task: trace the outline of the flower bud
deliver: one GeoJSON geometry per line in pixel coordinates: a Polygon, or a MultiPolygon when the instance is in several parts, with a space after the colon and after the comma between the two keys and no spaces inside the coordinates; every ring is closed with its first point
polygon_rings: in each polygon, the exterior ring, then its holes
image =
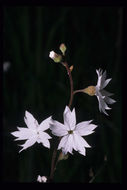
{"type": "Polygon", "coordinates": [[[65,54],[66,48],[65,44],[62,43],[59,48],[63,54],[64,56],[65,54]]]}
{"type": "Polygon", "coordinates": [[[62,56],[58,54],[57,54],[53,51],[52,50],[49,54],[49,57],[55,61],[53,62],[59,63],[57,62],[61,62],[62,58],[62,56]]]}
{"type": "Polygon", "coordinates": [[[84,89],[83,88],[83,92],[91,96],[94,96],[96,92],[96,90],[95,86],[90,86],[88,87],[84,89]]]}
{"type": "Polygon", "coordinates": [[[73,64],[71,67],[70,65],[70,70],[72,73],[73,68],[73,64]]]}

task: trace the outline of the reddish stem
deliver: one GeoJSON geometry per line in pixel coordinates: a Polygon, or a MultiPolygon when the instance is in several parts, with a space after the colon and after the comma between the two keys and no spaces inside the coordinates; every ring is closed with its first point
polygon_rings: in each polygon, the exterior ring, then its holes
{"type": "MultiPolygon", "coordinates": [[[[70,87],[70,98],[68,106],[70,109],[72,104],[74,92],[73,86],[73,82],[71,72],[69,67],[67,63],[67,62],[61,64],[64,65],[67,71],[68,77],[69,75],[70,87]]],[[[55,160],[57,153],[57,145],[53,152],[51,164],[51,170],[49,180],[49,182],[52,181],[54,174],[55,169],[58,162],[58,159],[56,162],[56,166],[55,164],[55,160]]]]}

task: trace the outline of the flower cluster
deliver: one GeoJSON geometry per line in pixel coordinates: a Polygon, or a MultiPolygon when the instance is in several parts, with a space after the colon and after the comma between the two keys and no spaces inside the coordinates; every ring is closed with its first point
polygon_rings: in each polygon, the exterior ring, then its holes
{"type": "Polygon", "coordinates": [[[51,135],[50,137],[46,132],[43,132],[48,129],[50,129],[51,130],[53,135],[57,136],[62,138],[58,146],[58,149],[62,149],[63,154],[67,154],[68,152],[72,154],[72,150],[78,151],[81,154],[85,156],[86,154],[85,147],[88,148],[92,147],[85,141],[85,139],[81,136],[85,136],[93,133],[95,131],[93,131],[97,126],[93,124],[91,124],[92,120],[80,122],[79,124],[76,124],[76,120],[75,107],[72,112],[67,105],[66,107],[63,114],[64,118],[64,124],[61,123],[55,120],[53,120],[51,116],[43,121],[42,121],[40,125],[39,125],[37,120],[32,116],[32,114],[27,111],[26,110],[24,120],[27,126],[27,128],[22,128],[18,127],[18,131],[12,132],[11,134],[18,138],[15,140],[26,140],[26,141],[23,145],[19,145],[23,147],[19,152],[20,152],[30,147],[37,142],[38,143],[42,143],[42,145],[48,148],[50,148],[50,144],[49,139],[51,139],[51,135]]]}
{"type": "MultiPolygon", "coordinates": [[[[70,68],[67,63],[62,61],[66,51],[66,46],[62,43],[59,48],[62,53],[61,55],[56,53],[53,51],[49,52],[49,56],[54,62],[58,63],[62,63],[62,64],[66,69],[70,80],[71,92],[69,106],[66,106],[63,113],[63,118],[64,122],[62,123],[53,119],[52,120],[52,116],[49,117],[43,121],[39,124],[32,114],[25,110],[25,114],[24,121],[27,127],[17,127],[18,131],[15,131],[11,133],[12,135],[16,137],[16,140],[26,140],[24,144],[20,145],[23,148],[18,152],[20,152],[30,147],[36,143],[41,143],[44,147],[49,148],[50,148],[50,140],[48,140],[53,138],[47,133],[47,129],[51,131],[52,135],[59,137],[59,141],[58,145],[57,150],[62,150],[58,158],[58,161],[63,159],[63,160],[68,158],[68,153],[73,154],[73,150],[78,152],[84,156],[86,155],[86,148],[91,148],[91,147],[86,141],[83,137],[91,134],[94,133],[94,129],[98,126],[92,123],[93,120],[85,121],[83,121],[79,123],[77,123],[76,118],[75,108],[73,108],[71,112],[71,106],[74,94],[78,92],[82,92],[87,94],[91,96],[96,96],[98,100],[99,104],[99,111],[104,113],[104,114],[108,115],[106,111],[107,110],[112,109],[106,104],[112,104],[116,101],[109,97],[114,94],[112,94],[105,90],[104,89],[108,84],[111,80],[111,77],[110,79],[106,79],[106,70],[103,74],[103,70],[100,69],[96,71],[98,77],[97,84],[94,86],[88,86],[87,88],[79,90],[73,90],[73,82],[72,78],[71,73],[73,69],[73,64],[70,68]]],[[[44,176],[41,177],[40,174],[37,179],[38,182],[45,183],[48,179],[44,176]]],[[[54,170],[52,170],[53,166],[51,168],[51,175],[53,175],[54,170]]]]}

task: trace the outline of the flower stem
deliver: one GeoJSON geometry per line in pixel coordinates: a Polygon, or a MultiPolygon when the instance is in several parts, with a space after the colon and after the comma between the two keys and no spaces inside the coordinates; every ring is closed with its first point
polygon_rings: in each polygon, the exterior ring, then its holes
{"type": "MultiPolygon", "coordinates": [[[[73,101],[74,90],[73,85],[73,81],[71,73],[71,71],[67,62],[63,62],[65,63],[62,63],[63,67],[64,65],[67,71],[68,77],[69,75],[70,87],[70,98],[68,106],[70,109],[73,101]]],[[[54,175],[54,173],[56,168],[57,162],[58,164],[59,156],[58,158],[56,162],[56,163],[55,165],[55,161],[57,153],[57,146],[56,146],[53,152],[51,164],[51,169],[50,173],[49,182],[52,182],[54,175]]],[[[59,140],[60,142],[60,137],[59,140]]]]}
{"type": "Polygon", "coordinates": [[[74,90],[73,85],[73,81],[70,68],[69,67],[67,62],[63,63],[63,64],[65,67],[67,71],[68,77],[69,75],[70,87],[70,98],[68,106],[70,109],[73,101],[74,90]]]}
{"type": "Polygon", "coordinates": [[[54,172],[55,166],[54,168],[55,164],[55,160],[57,152],[57,148],[55,148],[53,152],[51,164],[51,168],[49,180],[51,182],[53,178],[54,172]]]}
{"type": "Polygon", "coordinates": [[[83,89],[79,89],[81,90],[75,90],[73,93],[73,95],[80,92],[83,92],[83,89]]]}

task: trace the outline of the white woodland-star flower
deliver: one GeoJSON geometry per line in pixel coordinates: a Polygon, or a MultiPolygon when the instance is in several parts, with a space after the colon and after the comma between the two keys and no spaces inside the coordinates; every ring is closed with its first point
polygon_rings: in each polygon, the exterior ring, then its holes
{"type": "Polygon", "coordinates": [[[46,132],[43,132],[48,129],[50,126],[51,120],[51,116],[40,123],[40,125],[39,125],[37,120],[34,118],[32,114],[27,111],[25,111],[25,115],[24,120],[27,126],[27,128],[23,128],[17,127],[18,129],[19,130],[11,133],[11,134],[16,137],[18,138],[14,140],[26,140],[26,142],[22,145],[19,146],[24,147],[18,152],[22,152],[21,151],[26,149],[31,146],[37,142],[38,143],[42,143],[44,147],[50,148],[50,144],[48,139],[52,139],[51,138],[46,132]]]}
{"type": "Polygon", "coordinates": [[[86,154],[86,152],[85,147],[90,148],[91,146],[86,142],[82,136],[86,136],[93,133],[95,131],[93,131],[97,126],[93,124],[91,124],[92,120],[89,121],[85,121],[78,124],[76,124],[76,121],[75,108],[71,111],[67,105],[66,107],[63,114],[64,120],[64,124],[61,123],[55,120],[52,120],[52,123],[50,129],[52,130],[52,134],[56,136],[62,137],[58,146],[58,149],[62,149],[62,151],[65,155],[68,152],[72,154],[73,154],[72,151],[73,149],[81,154],[85,156],[86,154]]]}
{"type": "Polygon", "coordinates": [[[105,90],[104,89],[108,84],[111,80],[111,77],[110,79],[106,79],[106,70],[103,74],[103,70],[99,69],[100,70],[96,70],[97,76],[98,74],[98,78],[97,85],[95,87],[95,94],[97,97],[99,104],[99,110],[107,115],[108,115],[106,111],[105,112],[106,108],[108,110],[112,108],[109,108],[107,104],[112,104],[116,102],[116,101],[111,98],[108,97],[114,94],[108,92],[105,90]]]}

